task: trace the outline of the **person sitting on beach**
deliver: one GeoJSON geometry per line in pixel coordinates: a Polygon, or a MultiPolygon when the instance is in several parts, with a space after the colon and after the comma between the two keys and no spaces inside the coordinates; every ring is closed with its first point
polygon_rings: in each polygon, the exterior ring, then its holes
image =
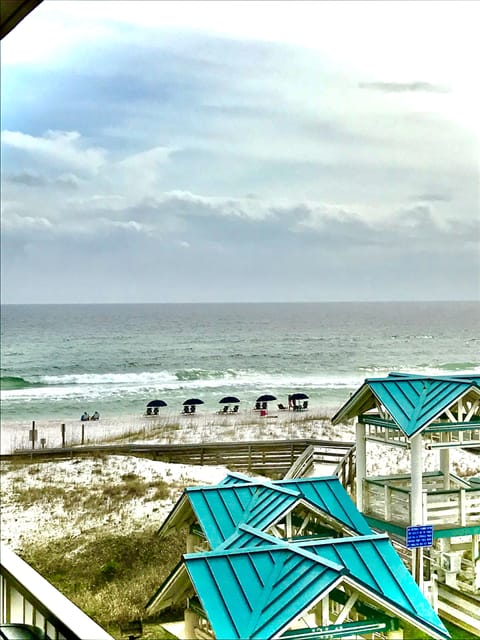
{"type": "Polygon", "coordinates": [[[99,420],[100,416],[99,412],[97,411],[95,411],[91,418],[91,420],[99,420]]]}
{"type": "Polygon", "coordinates": [[[81,417],[81,421],[88,421],[90,418],[88,413],[86,412],[84,412],[81,417]]]}

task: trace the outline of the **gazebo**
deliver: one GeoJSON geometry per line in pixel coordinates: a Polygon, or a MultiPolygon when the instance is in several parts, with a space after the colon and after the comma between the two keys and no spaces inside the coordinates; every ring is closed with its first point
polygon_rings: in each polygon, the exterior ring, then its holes
{"type": "Polygon", "coordinates": [[[380,633],[390,640],[403,638],[404,629],[409,627],[440,640],[449,638],[448,632],[417,586],[386,535],[374,534],[336,477],[306,478],[272,481],[266,481],[231,473],[219,485],[187,488],[159,531],[160,537],[187,528],[187,553],[145,606],[149,616],[172,605],[184,608],[184,619],[162,625],[177,638],[246,639],[250,638],[295,640],[326,637],[349,638],[380,633]]]}
{"type": "Polygon", "coordinates": [[[417,532],[431,534],[431,547],[424,557],[423,546],[413,546],[408,552],[414,578],[423,590],[432,590],[431,599],[435,604],[438,589],[438,610],[446,617],[465,628],[476,632],[480,626],[480,482],[476,478],[465,479],[453,474],[450,462],[450,449],[480,449],[480,375],[431,376],[391,373],[387,377],[366,379],[364,383],[341,408],[332,419],[334,425],[354,419],[356,431],[356,505],[374,529],[387,532],[405,546],[409,534],[417,532]],[[405,449],[410,452],[410,473],[377,477],[367,477],[367,442],[405,449]],[[425,452],[438,451],[436,470],[427,472],[424,467],[425,452]],[[424,574],[429,580],[424,585],[424,574]]]}

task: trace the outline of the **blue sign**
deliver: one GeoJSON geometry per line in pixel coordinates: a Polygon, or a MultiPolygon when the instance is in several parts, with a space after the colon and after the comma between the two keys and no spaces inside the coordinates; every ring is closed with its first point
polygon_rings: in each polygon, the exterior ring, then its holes
{"type": "Polygon", "coordinates": [[[409,526],[406,530],[406,548],[431,547],[433,543],[433,525],[420,525],[418,526],[409,526]]]}

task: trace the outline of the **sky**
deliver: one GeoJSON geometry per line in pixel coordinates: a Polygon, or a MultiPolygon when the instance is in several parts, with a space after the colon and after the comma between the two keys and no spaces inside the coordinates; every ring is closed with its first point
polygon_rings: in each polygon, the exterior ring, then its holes
{"type": "Polygon", "coordinates": [[[474,300],[480,294],[479,217],[479,139],[480,87],[478,77],[480,3],[465,1],[263,1],[45,0],[1,42],[1,295],[2,303],[221,302],[267,301],[474,300]]]}

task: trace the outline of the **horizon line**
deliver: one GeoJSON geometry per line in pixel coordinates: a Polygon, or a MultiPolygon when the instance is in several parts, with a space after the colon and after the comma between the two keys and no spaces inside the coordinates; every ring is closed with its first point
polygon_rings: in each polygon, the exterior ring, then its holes
{"type": "Polygon", "coordinates": [[[78,306],[87,305],[91,306],[112,305],[211,305],[230,305],[253,304],[359,304],[397,304],[402,303],[406,304],[431,303],[480,303],[478,299],[406,299],[376,300],[297,300],[283,301],[279,300],[261,301],[255,300],[233,301],[140,301],[133,302],[125,301],[95,302],[74,302],[70,301],[56,302],[0,302],[1,306],[78,306]]]}

